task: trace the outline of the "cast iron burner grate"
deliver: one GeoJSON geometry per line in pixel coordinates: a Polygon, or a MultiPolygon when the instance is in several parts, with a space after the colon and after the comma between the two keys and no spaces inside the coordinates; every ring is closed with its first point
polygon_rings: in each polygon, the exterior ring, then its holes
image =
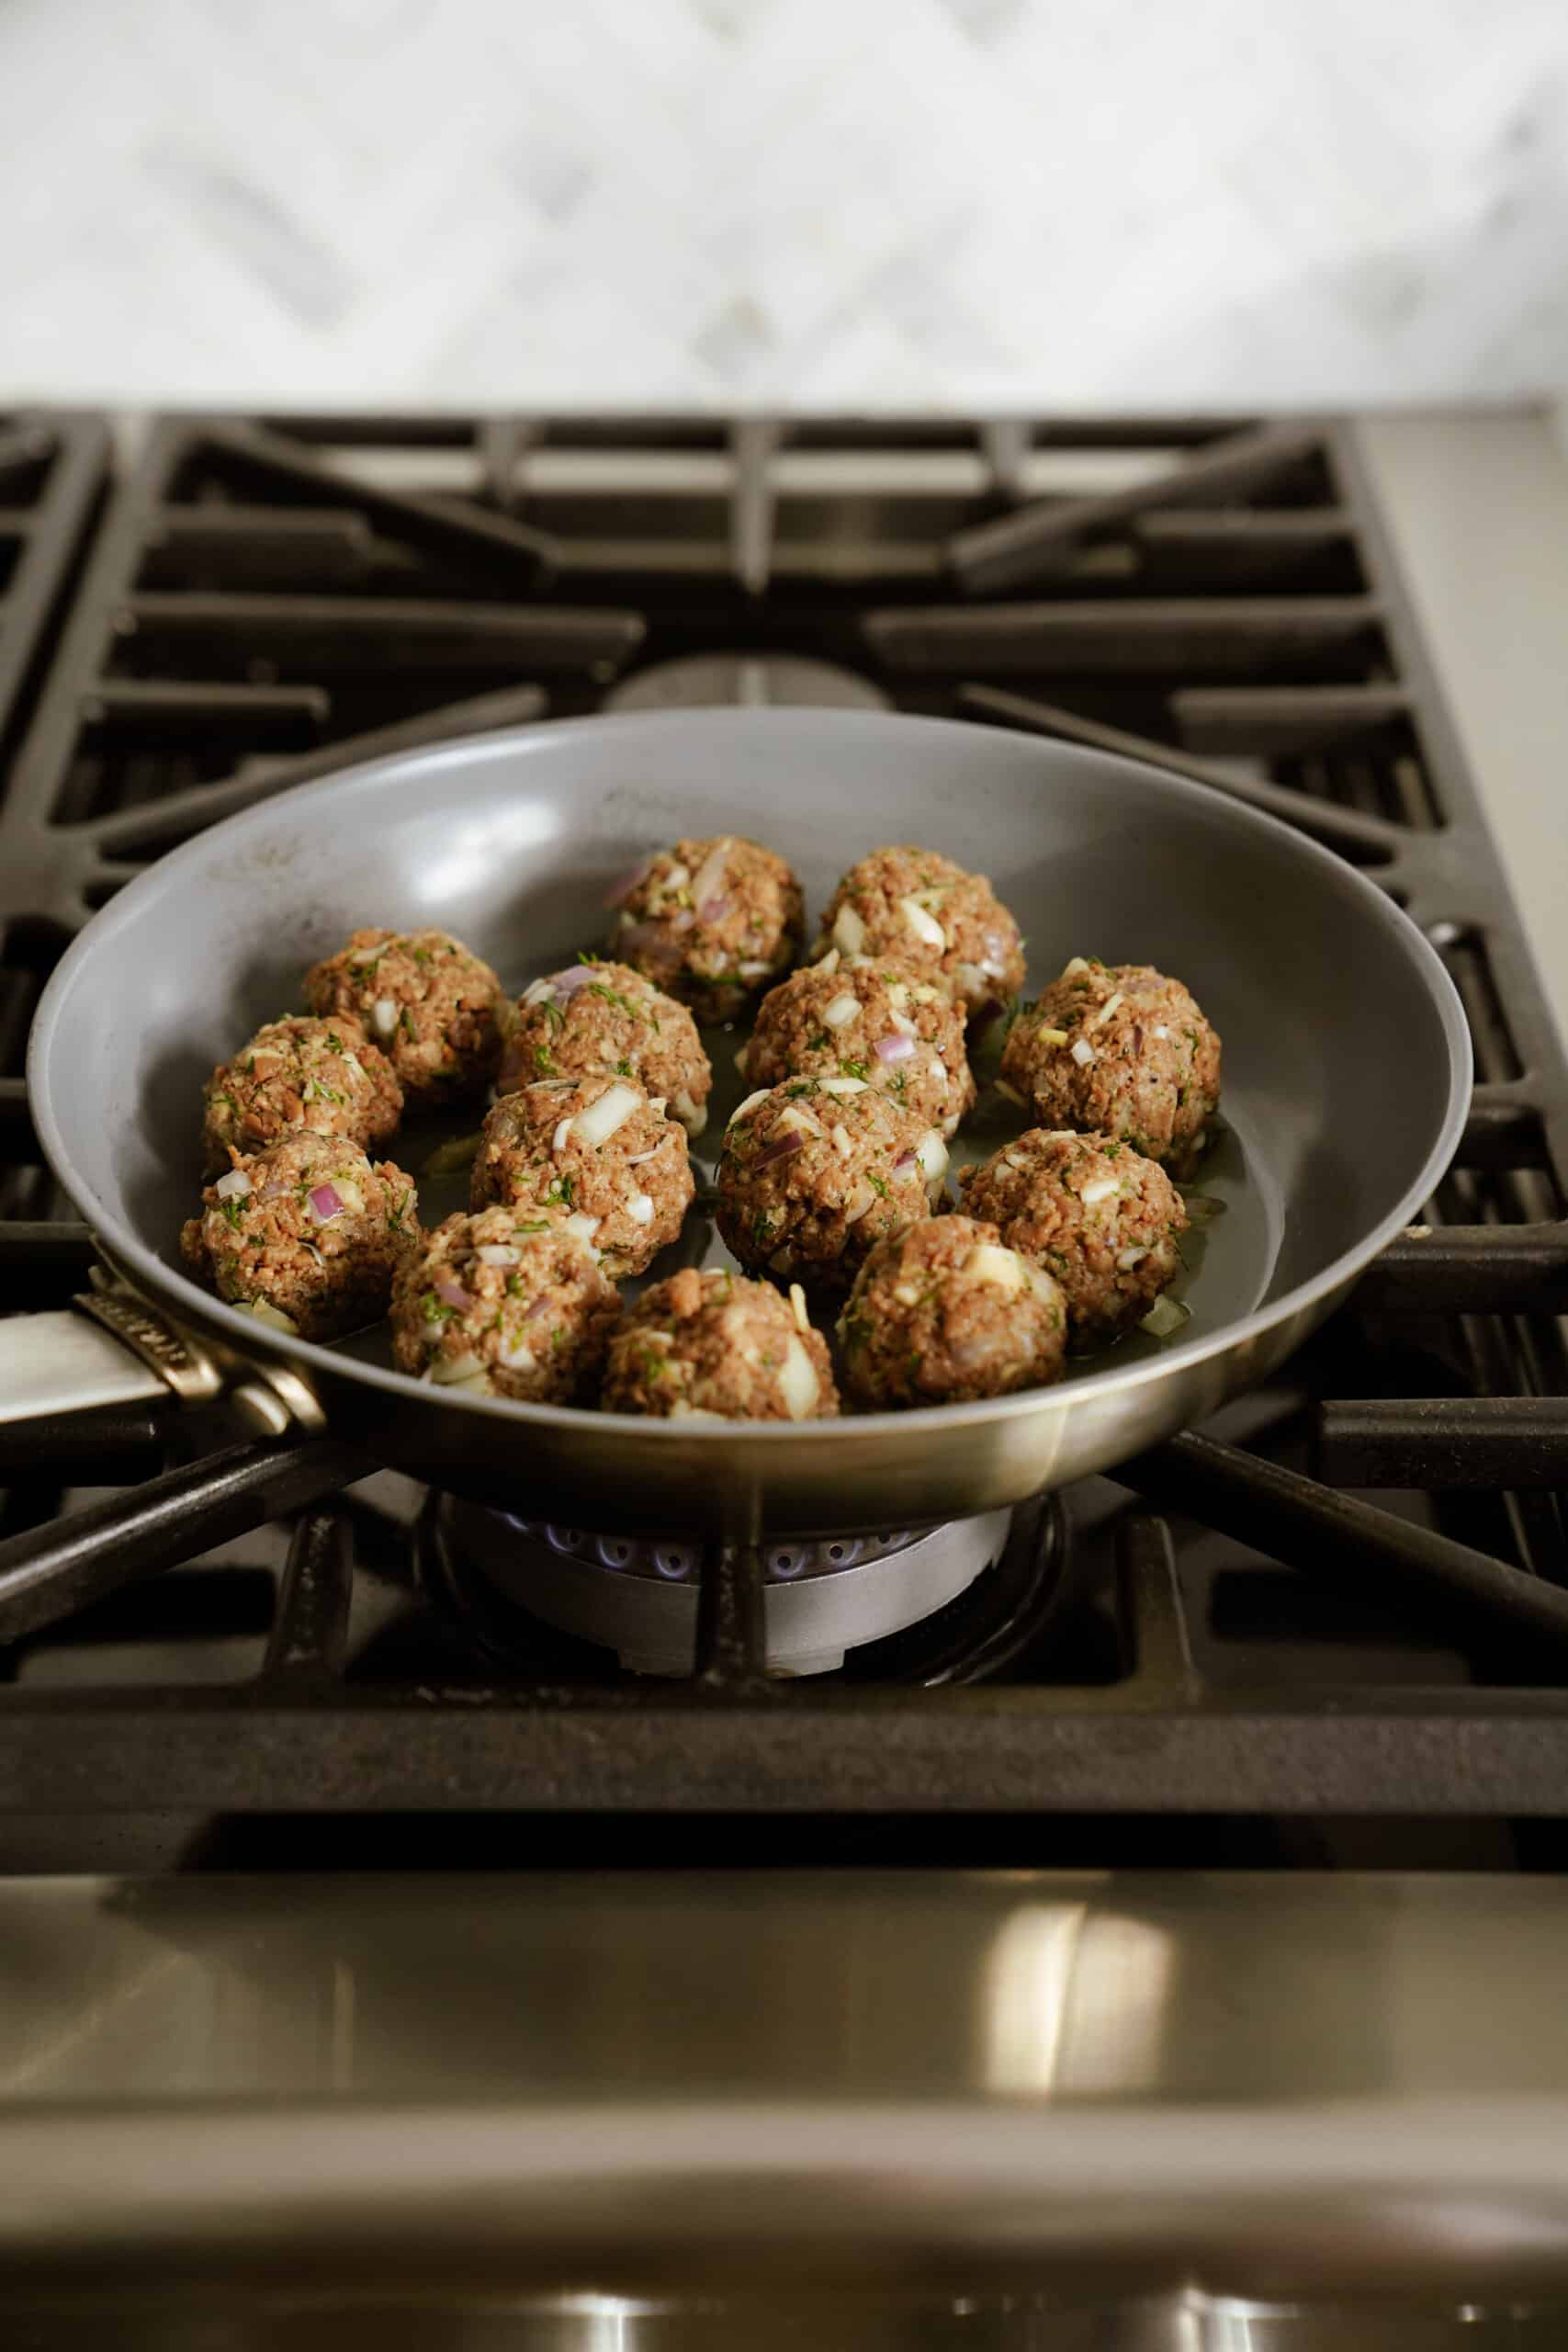
{"type": "Polygon", "coordinates": [[[908,1815],[1554,1815],[1568,1812],[1568,1544],[1565,1541],[1568,1078],[1468,775],[1393,563],[1354,424],[1199,421],[162,418],[112,476],[101,422],[44,415],[0,431],[0,1296],[17,1306],[63,1304],[91,1260],[41,1164],[27,1117],[20,1050],[36,995],[61,944],[141,864],[221,815],[355,755],[542,715],[679,698],[877,700],[1134,751],[1285,817],[1371,872],[1438,945],[1469,1012],[1479,1080],[1460,1155],[1427,1215],[1269,1391],[1063,1501],[1004,1555],[938,1616],[804,1680],[762,1672],[763,1577],[755,1555],[720,1550],[704,1561],[692,1674],[651,1682],[513,1609],[414,1524],[423,1499],[336,1445],[289,1461],[259,1441],[163,1468],[171,1426],[146,1408],[33,1432],[26,1463],[0,1457],[0,1803],[6,1819],[68,1812],[908,1815]],[[147,1580],[73,1614],[75,1538],[107,1522],[147,1580]]]}

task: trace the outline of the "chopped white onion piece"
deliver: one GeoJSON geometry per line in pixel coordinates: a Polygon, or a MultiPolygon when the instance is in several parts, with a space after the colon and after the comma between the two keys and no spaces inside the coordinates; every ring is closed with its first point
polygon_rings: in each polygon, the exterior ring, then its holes
{"type": "Polygon", "coordinates": [[[343,1208],[352,1215],[360,1215],[364,1213],[365,1205],[363,1195],[357,1184],[352,1179],[342,1178],[335,1180],[334,1187],[343,1208]]]}
{"type": "Polygon", "coordinates": [[[229,1172],[218,1180],[214,1188],[220,1199],[243,1198],[250,1194],[253,1189],[251,1177],[243,1170],[232,1168],[229,1172]]]}
{"type": "Polygon", "coordinates": [[[728,836],[716,842],[705,860],[692,886],[693,904],[701,910],[706,902],[724,895],[727,886],[726,864],[733,843],[728,836]]]}
{"type": "Polygon", "coordinates": [[[804,1334],[808,1333],[811,1328],[804,1291],[798,1283],[792,1283],[789,1287],[788,1297],[797,1329],[804,1334]]]}
{"type": "Polygon", "coordinates": [[[398,1025],[399,1007],[395,1000],[389,997],[383,997],[375,1001],[372,1007],[373,1024],[378,1035],[384,1038],[391,1035],[398,1025]]]}
{"type": "Polygon", "coordinates": [[[847,904],[840,908],[833,924],[832,938],[845,955],[857,956],[864,944],[865,928],[863,922],[852,907],[847,904]]]}
{"type": "Polygon", "coordinates": [[[453,1358],[437,1360],[432,1366],[431,1376],[435,1385],[449,1385],[466,1382],[483,1373],[484,1367],[479,1358],[470,1351],[453,1358]]]}
{"type": "Polygon", "coordinates": [[[878,1196],[868,1182],[862,1180],[856,1183],[846,1203],[844,1220],[846,1227],[855,1225],[873,1208],[878,1196]]]}
{"type": "Polygon", "coordinates": [[[818,960],[817,968],[825,974],[830,975],[838,969],[840,959],[840,950],[836,946],[831,948],[818,960]]]}
{"type": "Polygon", "coordinates": [[[949,1165],[949,1154],[942,1136],[933,1130],[927,1130],[917,1148],[917,1158],[929,1184],[938,1184],[944,1178],[949,1165]]]}
{"type": "Polygon", "coordinates": [[[860,1001],[853,993],[846,991],[833,999],[824,1009],[821,1017],[825,1025],[832,1030],[847,1025],[857,1018],[861,1010],[860,1001]]]}
{"type": "Polygon", "coordinates": [[[632,1195],[628,1204],[628,1213],[634,1222],[640,1226],[648,1226],[654,1220],[655,1204],[650,1196],[640,1192],[632,1195]]]}
{"type": "Polygon", "coordinates": [[[1112,1017],[1125,1001],[1124,992],[1116,990],[1106,1001],[1095,1016],[1092,1025],[1098,1028],[1112,1017]]]}
{"type": "Polygon", "coordinates": [[[706,1125],[706,1108],[696,1103],[687,1089],[680,1089],[673,1099],[676,1114],[690,1136],[694,1139],[702,1134],[706,1125]]]}
{"type": "Polygon", "coordinates": [[[267,1301],[257,1300],[250,1303],[249,1310],[254,1318],[266,1326],[291,1335],[297,1335],[299,1327],[288,1315],[267,1301]]]}
{"type": "Polygon", "coordinates": [[[791,1102],[774,1121],[774,1134],[796,1132],[820,1137],[826,1133],[821,1124],[799,1103],[791,1102]]]}
{"type": "Polygon", "coordinates": [[[500,1351],[499,1362],[507,1370],[520,1372],[533,1371],[536,1365],[536,1359],[533,1351],[525,1342],[520,1340],[500,1351]]]}
{"type": "Polygon", "coordinates": [[[590,1248],[596,1261],[601,1252],[592,1249],[593,1238],[598,1230],[601,1220],[588,1216],[585,1212],[574,1212],[563,1220],[564,1229],[570,1232],[590,1248]]]}
{"type": "Polygon", "coordinates": [[[946,935],[932,915],[911,896],[899,900],[899,907],[907,923],[921,942],[940,954],[945,952],[947,944],[946,935]]]}
{"type": "Polygon", "coordinates": [[[1163,1041],[1168,1040],[1170,1035],[1169,1027],[1165,1024],[1157,1024],[1152,1030],[1153,1038],[1163,1041]]]}
{"type": "Polygon", "coordinates": [[[975,1280],[994,1285],[1009,1295],[1016,1295],[1023,1286],[1022,1270],[1016,1251],[990,1243],[978,1243],[970,1252],[964,1263],[964,1272],[975,1280]]]}
{"type": "Polygon", "coordinates": [[[1087,971],[1089,967],[1088,960],[1080,956],[1074,956],[1064,967],[1061,978],[1069,978],[1080,972],[1087,971]]]}
{"type": "Polygon", "coordinates": [[[474,1254],[480,1262],[491,1267],[506,1267],[514,1266],[519,1262],[520,1251],[506,1245],[487,1244],[479,1246],[474,1254]]]}
{"type": "Polygon", "coordinates": [[[842,1159],[847,1160],[852,1157],[853,1146],[849,1134],[841,1123],[837,1123],[829,1132],[835,1148],[842,1159]]]}
{"type": "Polygon", "coordinates": [[[1086,1206],[1095,1205],[1118,1194],[1120,1188],[1119,1180],[1113,1175],[1105,1175],[1096,1178],[1083,1186],[1079,1197],[1086,1206]]]}
{"type": "Polygon", "coordinates": [[[1042,1023],[1037,1028],[1034,1034],[1038,1041],[1047,1046],[1057,1047],[1066,1045],[1069,1041],[1069,1032],[1049,1024],[1042,1023]]]}
{"type": "Polygon", "coordinates": [[[671,1419],[692,1419],[723,1425],[726,1421],[727,1417],[708,1409],[694,1406],[682,1398],[671,1402],[667,1418],[671,1419]]]}
{"type": "Polygon", "coordinates": [[[797,1420],[814,1413],[819,1397],[819,1383],[816,1370],[799,1338],[792,1334],[787,1343],[784,1365],[780,1374],[780,1389],[791,1418],[797,1420]]]}
{"type": "Polygon", "coordinates": [[[1028,1172],[1029,1162],[1024,1159],[1010,1153],[1003,1153],[1002,1158],[1002,1164],[1019,1172],[1028,1172]]]}
{"type": "Polygon", "coordinates": [[[902,1283],[895,1286],[893,1295],[896,1303],[911,1307],[918,1305],[922,1294],[919,1285],[908,1283],[902,1283]]]}
{"type": "Polygon", "coordinates": [[[750,981],[766,977],[773,969],[771,963],[765,960],[743,960],[737,967],[741,978],[750,981]]]}
{"type": "Polygon", "coordinates": [[[1070,1049],[1071,1058],[1080,1067],[1087,1067],[1096,1059],[1095,1050],[1081,1036],[1073,1042],[1070,1049]]]}
{"type": "Polygon", "coordinates": [[[626,1124],[641,1106],[645,1099],[640,1091],[621,1082],[612,1085],[597,1101],[577,1114],[573,1124],[581,1140],[592,1148],[600,1148],[626,1124]]]}
{"type": "Polygon", "coordinates": [[[816,1083],[820,1091],[837,1096],[850,1096],[867,1090],[867,1082],[847,1077],[833,1077],[818,1080],[816,1083]]]}
{"type": "MultiPolygon", "coordinates": [[[[892,1024],[905,1037],[915,1038],[919,1035],[918,1026],[907,1014],[896,1009],[890,1012],[889,1018],[892,1024]]],[[[896,1005],[907,1000],[908,990],[901,983],[888,991],[896,1005]]]]}
{"type": "Polygon", "coordinates": [[[731,1115],[728,1125],[732,1126],[747,1116],[760,1104],[767,1100],[772,1090],[762,1089],[755,1091],[746,1097],[731,1115]]]}
{"type": "Polygon", "coordinates": [[[554,980],[548,976],[538,978],[531,984],[522,996],[521,1002],[524,1007],[530,1008],[554,993],[554,980]]]}
{"type": "Polygon", "coordinates": [[[1116,1264],[1120,1271],[1132,1272],[1149,1255],[1149,1245],[1126,1247],[1117,1254],[1116,1264]]]}
{"type": "Polygon", "coordinates": [[[946,1092],[949,1083],[949,1074],[945,1065],[939,1056],[933,1055],[929,1070],[942,1091],[946,1092]]]}
{"type": "Polygon", "coordinates": [[[562,1150],[572,1131],[573,1120],[570,1116],[558,1123],[552,1136],[552,1152],[558,1154],[562,1150]]]}
{"type": "Polygon", "coordinates": [[[1140,1328],[1156,1339],[1168,1337],[1181,1328],[1190,1319],[1190,1310],[1184,1303],[1168,1296],[1159,1298],[1146,1315],[1141,1318],[1140,1328]]]}

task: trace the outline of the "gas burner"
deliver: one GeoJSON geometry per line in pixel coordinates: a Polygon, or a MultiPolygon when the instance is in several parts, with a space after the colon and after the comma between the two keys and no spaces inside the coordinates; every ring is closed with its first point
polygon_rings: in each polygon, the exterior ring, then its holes
{"type": "Polygon", "coordinates": [[[700,654],[655,663],[633,675],[604,696],[604,708],[617,711],[704,707],[714,706],[795,706],[875,709],[891,708],[890,698],[868,680],[849,670],[823,661],[770,652],[700,654]]]}
{"type": "MultiPolygon", "coordinates": [[[[882,1674],[916,1681],[965,1679],[995,1668],[1034,1634],[1065,1584],[1062,1520],[1051,1503],[1016,1514],[1004,1510],[920,1530],[769,1544],[762,1550],[768,1667],[782,1675],[807,1676],[842,1670],[853,1655],[875,1650],[882,1674]]],[[[462,1619],[464,1634],[495,1653],[536,1660],[536,1633],[544,1626],[609,1653],[630,1673],[685,1678],[694,1668],[702,1547],[696,1541],[602,1534],[531,1521],[449,1496],[435,1495],[419,1521],[418,1555],[424,1584],[462,1619]]]]}

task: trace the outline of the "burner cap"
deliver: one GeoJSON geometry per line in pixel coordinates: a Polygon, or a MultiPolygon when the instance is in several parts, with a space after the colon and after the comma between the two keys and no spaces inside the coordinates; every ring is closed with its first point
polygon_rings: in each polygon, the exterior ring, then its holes
{"type": "Polygon", "coordinates": [[[630,676],[605,697],[604,707],[617,711],[690,708],[730,705],[750,707],[795,706],[880,709],[890,707],[889,698],[869,681],[846,669],[817,660],[770,652],[700,654],[657,663],[630,676]]]}

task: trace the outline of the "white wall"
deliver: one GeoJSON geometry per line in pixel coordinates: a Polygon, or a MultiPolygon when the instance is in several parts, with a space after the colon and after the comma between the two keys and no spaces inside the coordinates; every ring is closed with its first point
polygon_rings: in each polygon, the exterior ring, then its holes
{"type": "Polygon", "coordinates": [[[0,0],[0,395],[401,402],[1215,406],[1504,394],[1568,383],[1568,0],[0,0]]]}

